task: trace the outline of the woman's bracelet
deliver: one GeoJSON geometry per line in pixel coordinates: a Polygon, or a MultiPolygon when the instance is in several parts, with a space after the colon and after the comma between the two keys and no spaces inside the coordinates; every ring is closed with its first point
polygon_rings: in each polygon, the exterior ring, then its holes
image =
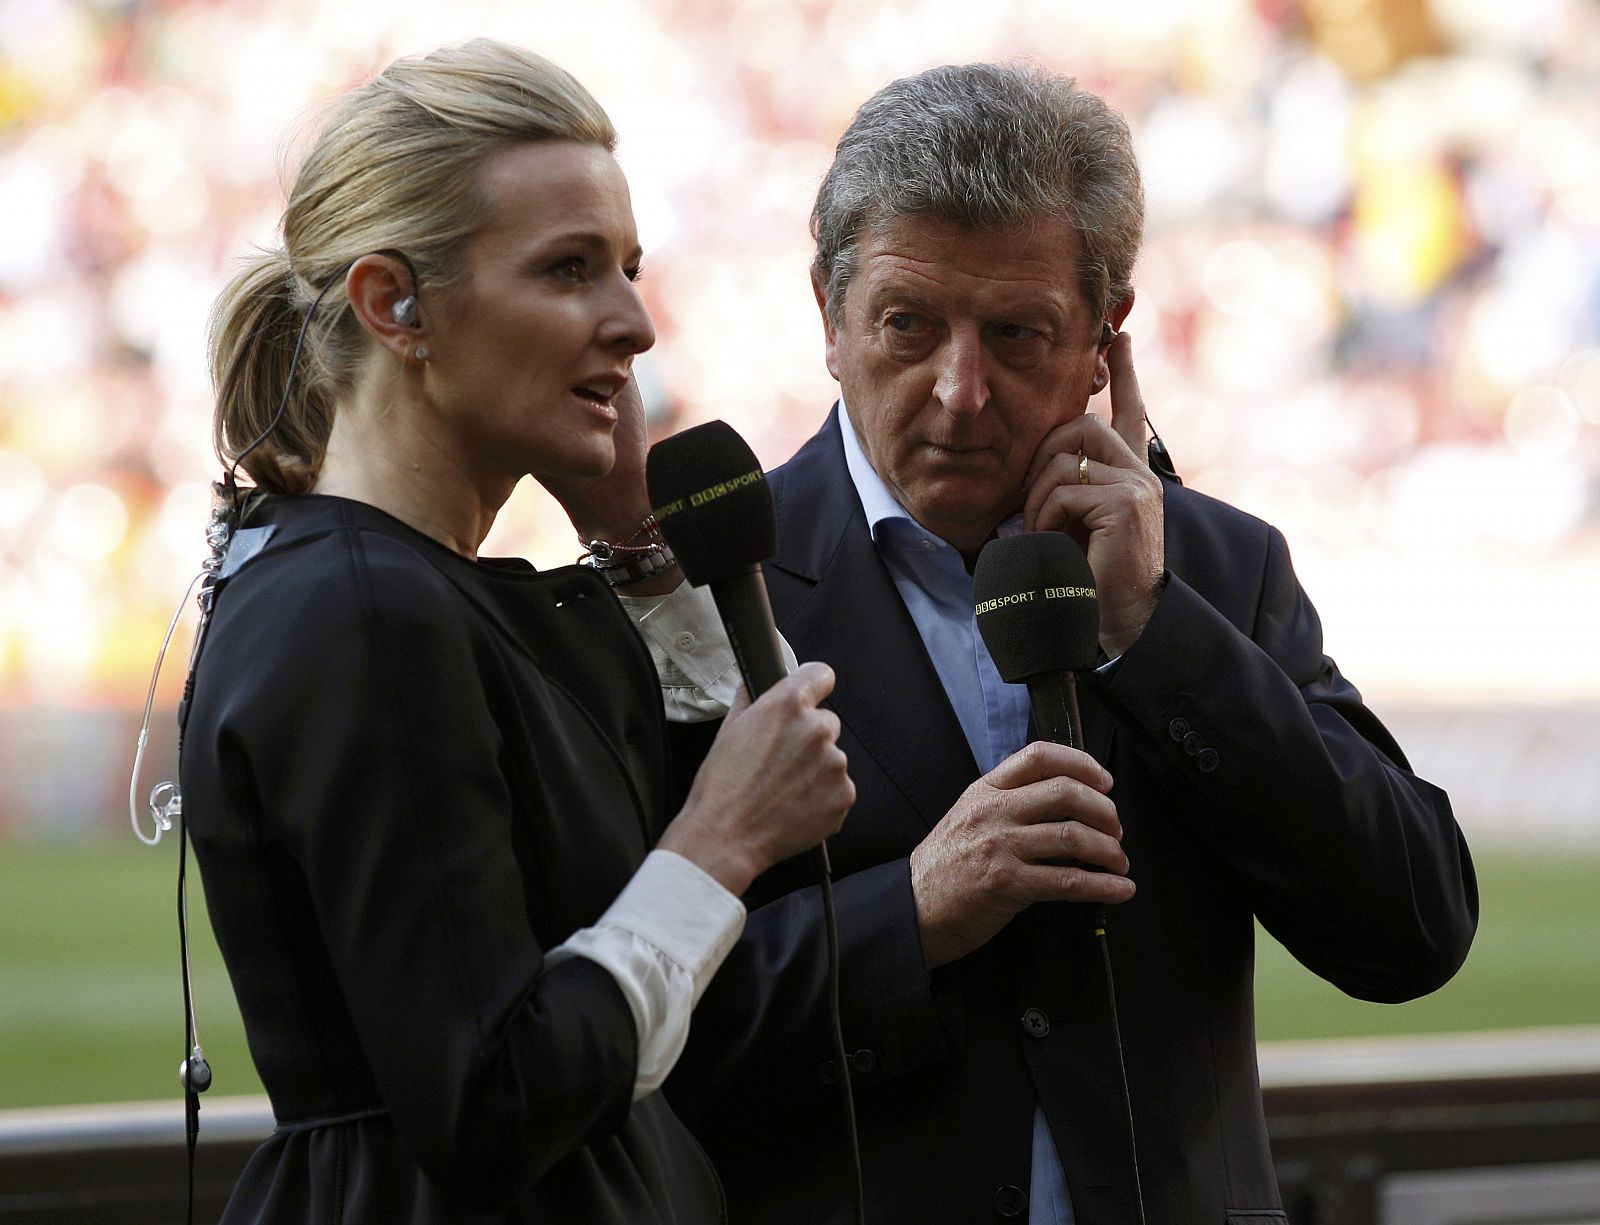
{"type": "Polygon", "coordinates": [[[629,537],[617,543],[594,539],[583,542],[587,553],[579,559],[579,563],[593,569],[613,587],[637,582],[670,568],[676,561],[674,554],[661,536],[654,515],[649,515],[629,537]]]}

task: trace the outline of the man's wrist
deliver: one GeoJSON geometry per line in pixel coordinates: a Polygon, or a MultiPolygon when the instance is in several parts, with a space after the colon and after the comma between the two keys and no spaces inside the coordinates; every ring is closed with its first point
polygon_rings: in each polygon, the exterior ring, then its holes
{"type": "Polygon", "coordinates": [[[1119,626],[1102,621],[1103,631],[1100,637],[1101,648],[1108,660],[1115,660],[1128,651],[1139,639],[1155,613],[1167,583],[1168,572],[1164,568],[1141,601],[1135,624],[1119,626]]]}

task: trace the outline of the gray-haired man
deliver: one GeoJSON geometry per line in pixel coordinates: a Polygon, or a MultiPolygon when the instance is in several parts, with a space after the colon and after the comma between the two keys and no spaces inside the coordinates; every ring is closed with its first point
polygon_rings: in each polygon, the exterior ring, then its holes
{"type": "MultiPolygon", "coordinates": [[[[1361,998],[1399,1001],[1437,988],[1460,966],[1477,924],[1472,865],[1444,794],[1411,774],[1399,749],[1322,651],[1320,625],[1274,528],[1151,472],[1129,337],[1111,337],[1131,309],[1143,195],[1126,125],[1100,100],[1061,77],[1024,66],[943,67],[893,83],[861,107],[842,139],[814,209],[814,282],[841,403],[812,441],[774,475],[781,552],[765,571],[780,628],[799,656],[829,662],[858,802],[832,847],[842,945],[843,1021],[856,1085],[869,1219],[875,1225],[1006,1219],[1096,1225],[1144,1220],[1172,1225],[1282,1221],[1256,1079],[1251,978],[1256,917],[1314,971],[1361,998]],[[1019,530],[1065,530],[1084,544],[1101,593],[1103,666],[1083,689],[1088,753],[1030,741],[1026,691],[1001,682],[974,627],[970,566],[987,539],[1019,530]],[[1085,905],[1106,904],[1138,1160],[1135,1178],[1106,984],[1085,905]],[[1090,395],[1110,385],[1111,421],[1084,412],[1090,395]]],[[[824,1014],[824,928],[803,871],[777,870],[756,886],[747,933],[697,1012],[688,1052],[669,1086],[724,1175],[734,1221],[811,1224],[849,1220],[848,1166],[824,1014]]],[[[672,646],[675,595],[644,621],[645,635],[693,676],[718,670],[672,646]]]]}

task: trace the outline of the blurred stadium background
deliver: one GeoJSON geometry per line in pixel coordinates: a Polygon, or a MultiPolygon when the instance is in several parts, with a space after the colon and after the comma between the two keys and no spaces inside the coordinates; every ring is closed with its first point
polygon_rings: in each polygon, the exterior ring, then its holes
{"type": "MultiPolygon", "coordinates": [[[[643,289],[662,336],[641,370],[658,431],[723,416],[777,464],[816,429],[832,397],[807,277],[809,201],[853,108],[890,78],[940,62],[1027,56],[1074,75],[1125,111],[1135,131],[1150,199],[1148,237],[1130,329],[1149,409],[1188,481],[1284,528],[1337,658],[1400,737],[1419,772],[1449,787],[1476,852],[1501,865],[1480,952],[1505,975],[1473,986],[1490,1005],[1349,1013],[1267,957],[1262,1009],[1266,1036],[1599,1021],[1600,761],[1600,6],[1592,0],[989,0],[455,0],[446,6],[351,0],[0,0],[0,1106],[169,1093],[170,1068],[128,1078],[60,1069],[147,1061],[142,1025],[175,1047],[178,1014],[169,845],[149,853],[132,842],[124,804],[140,706],[165,623],[202,557],[212,458],[204,342],[208,304],[243,252],[274,241],[282,177],[319,104],[398,56],[484,33],[523,43],[573,70],[616,119],[646,253],[643,289]]],[[[525,482],[485,547],[559,565],[579,551],[555,505],[525,482]]],[[[144,790],[172,772],[171,714],[187,649],[181,630],[163,679],[144,790]]],[[[226,1010],[226,982],[203,959],[201,993],[226,1010]]]]}

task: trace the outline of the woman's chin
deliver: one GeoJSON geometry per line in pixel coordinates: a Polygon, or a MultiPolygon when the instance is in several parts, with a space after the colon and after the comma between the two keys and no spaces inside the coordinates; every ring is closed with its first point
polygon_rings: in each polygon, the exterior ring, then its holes
{"type": "Polygon", "coordinates": [[[596,448],[586,451],[571,451],[560,454],[536,457],[534,465],[530,469],[530,474],[538,478],[552,478],[568,480],[596,479],[606,477],[612,470],[616,461],[616,452],[614,447],[608,445],[604,449],[596,448]]]}

